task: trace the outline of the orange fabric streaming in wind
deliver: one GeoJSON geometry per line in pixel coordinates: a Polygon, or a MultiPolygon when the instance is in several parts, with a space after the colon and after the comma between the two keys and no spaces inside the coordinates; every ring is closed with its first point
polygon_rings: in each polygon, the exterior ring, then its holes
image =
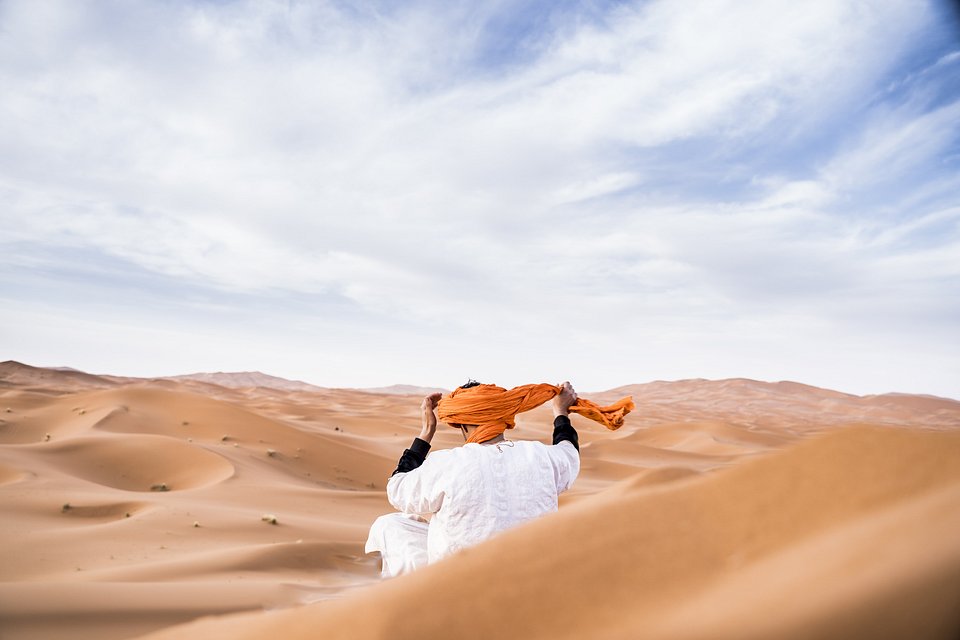
{"type": "MultiPolygon", "coordinates": [[[[438,402],[438,419],[444,422],[455,424],[479,425],[467,442],[485,442],[514,427],[516,414],[530,410],[552,399],[563,390],[560,386],[548,384],[527,384],[508,390],[492,384],[483,384],[468,388],[458,388],[438,402]]],[[[610,430],[615,430],[622,426],[625,416],[635,408],[632,398],[628,396],[611,405],[604,407],[580,397],[570,408],[570,412],[577,413],[602,424],[610,430]]]]}

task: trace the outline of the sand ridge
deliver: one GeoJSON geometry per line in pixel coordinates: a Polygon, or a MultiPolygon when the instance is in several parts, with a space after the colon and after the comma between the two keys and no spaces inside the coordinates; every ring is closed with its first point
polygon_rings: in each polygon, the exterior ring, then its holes
{"type": "MultiPolygon", "coordinates": [[[[170,627],[161,638],[382,637],[632,637],[656,629],[655,637],[807,637],[851,637],[850,630],[870,629],[878,638],[912,615],[932,621],[917,637],[951,637],[942,599],[954,595],[958,572],[956,495],[960,401],[898,394],[860,397],[798,384],[741,380],[658,382],[589,395],[601,399],[633,393],[639,409],[617,433],[573,417],[581,436],[582,472],[573,490],[563,497],[559,513],[507,534],[411,577],[380,584],[376,559],[362,553],[367,529],[375,517],[390,510],[382,489],[398,457],[419,429],[419,397],[398,391],[221,386],[202,380],[143,380],[39,368],[0,362],[0,492],[7,525],[0,529],[0,627],[2,639],[127,638],[170,627]],[[495,585],[502,598],[495,617],[515,631],[457,624],[471,617],[455,596],[465,585],[495,585]],[[409,608],[426,599],[437,604],[426,625],[408,626],[409,608]],[[239,611],[253,614],[174,627],[199,616],[239,611]],[[775,619],[753,615],[751,609],[779,611],[775,619]]],[[[547,406],[521,415],[509,438],[549,441],[552,420],[547,406]]],[[[459,445],[459,433],[447,428],[434,441],[437,449],[459,445]]]]}

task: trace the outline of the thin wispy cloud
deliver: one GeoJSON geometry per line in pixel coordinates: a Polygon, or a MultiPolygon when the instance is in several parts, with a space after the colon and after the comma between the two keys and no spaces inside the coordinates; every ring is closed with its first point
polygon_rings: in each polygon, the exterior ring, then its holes
{"type": "Polygon", "coordinates": [[[449,386],[470,375],[508,384],[562,376],[594,389],[657,378],[743,376],[804,381],[856,392],[915,391],[960,396],[960,354],[953,344],[959,315],[960,47],[944,4],[904,2],[536,2],[458,3],[171,2],[7,2],[0,4],[0,168],[0,294],[5,304],[1,345],[11,358],[138,375],[253,368],[332,385],[377,385],[398,381],[449,386]]]}

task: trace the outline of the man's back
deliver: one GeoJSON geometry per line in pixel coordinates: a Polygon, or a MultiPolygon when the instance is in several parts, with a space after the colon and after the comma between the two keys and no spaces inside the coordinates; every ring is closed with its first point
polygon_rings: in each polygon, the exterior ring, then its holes
{"type": "Polygon", "coordinates": [[[406,513],[434,514],[429,527],[427,549],[431,562],[462,548],[476,544],[499,532],[557,509],[558,494],[571,486],[579,471],[579,453],[572,443],[566,441],[553,445],[527,441],[503,441],[493,444],[468,444],[454,449],[433,452],[418,469],[393,476],[387,486],[388,498],[395,508],[406,513]]]}

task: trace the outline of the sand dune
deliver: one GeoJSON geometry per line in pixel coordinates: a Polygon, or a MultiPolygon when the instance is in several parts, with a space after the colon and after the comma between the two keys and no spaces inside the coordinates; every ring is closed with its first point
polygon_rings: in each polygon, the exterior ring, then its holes
{"type": "Polygon", "coordinates": [[[217,454],[164,437],[128,434],[126,438],[73,438],[68,442],[45,447],[33,457],[33,469],[53,468],[71,475],[75,478],[112,488],[135,492],[184,490],[205,486],[219,482],[233,475],[235,470],[232,464],[217,454]]]}
{"type": "Polygon", "coordinates": [[[0,388],[8,388],[34,390],[40,392],[59,393],[87,388],[96,388],[112,386],[117,383],[107,377],[93,375],[79,371],[65,368],[58,369],[35,367],[12,361],[0,362],[0,388]]]}
{"type": "Polygon", "coordinates": [[[280,389],[290,391],[319,391],[323,388],[300,381],[290,380],[257,372],[237,372],[233,373],[219,372],[212,373],[196,373],[170,377],[164,379],[176,381],[194,381],[214,384],[222,387],[243,389],[259,387],[280,389]]]}
{"type": "Polygon", "coordinates": [[[281,632],[285,638],[457,637],[472,638],[676,637],[681,638],[810,637],[949,637],[959,629],[955,606],[960,596],[960,466],[960,434],[899,433],[881,429],[852,429],[707,477],[697,477],[663,489],[629,482],[409,577],[385,583],[341,601],[276,613],[201,622],[149,636],[156,640],[178,638],[261,638],[281,632]],[[491,615],[463,591],[479,591],[491,615]]]}
{"type": "MultiPolygon", "coordinates": [[[[596,637],[608,638],[955,637],[960,620],[960,401],[894,394],[860,397],[794,383],[764,383],[750,380],[655,382],[590,395],[602,399],[632,393],[639,408],[615,434],[575,417],[582,444],[582,474],[556,513],[411,576],[382,584],[375,558],[362,554],[367,528],[376,516],[390,510],[382,488],[398,457],[419,429],[419,399],[392,388],[378,391],[271,386],[233,387],[196,379],[143,380],[40,368],[0,362],[0,491],[6,525],[0,529],[0,639],[121,639],[157,631],[155,638],[596,637]],[[203,615],[248,612],[179,626],[203,615]]],[[[550,411],[543,407],[521,416],[510,438],[548,440],[550,411]]],[[[438,433],[436,448],[458,445],[457,431],[438,433]]]]}

